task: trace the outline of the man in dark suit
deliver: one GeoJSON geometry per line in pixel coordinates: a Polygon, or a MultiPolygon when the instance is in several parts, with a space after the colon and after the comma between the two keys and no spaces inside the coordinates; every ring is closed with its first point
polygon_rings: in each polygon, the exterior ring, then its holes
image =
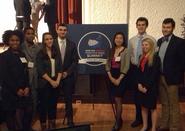
{"type": "Polygon", "coordinates": [[[181,82],[182,82],[184,69],[184,51],[185,41],[181,38],[178,37],[173,34],[173,31],[175,27],[175,21],[171,18],[165,18],[162,24],[162,29],[163,37],[159,39],[157,43],[159,48],[158,53],[159,56],[161,60],[161,67],[160,86],[159,91],[162,107],[162,118],[161,118],[159,130],[169,129],[171,131],[177,131],[179,130],[180,116],[180,111],[178,97],[178,87],[181,82]]]}
{"type": "Polygon", "coordinates": [[[54,44],[57,50],[57,51],[61,57],[62,61],[62,77],[61,86],[64,93],[65,107],[66,115],[65,115],[67,118],[67,122],[68,126],[72,126],[74,125],[73,121],[73,117],[72,100],[72,95],[74,91],[75,81],[75,72],[77,67],[78,61],[77,49],[75,44],[68,39],[66,38],[67,32],[67,25],[63,24],[59,24],[57,28],[57,32],[58,36],[54,44]]]}
{"type": "Polygon", "coordinates": [[[57,37],[56,26],[57,21],[58,23],[57,12],[57,0],[47,0],[46,3],[44,10],[45,14],[44,21],[45,22],[47,23],[49,31],[53,36],[55,38],[57,37]]]}

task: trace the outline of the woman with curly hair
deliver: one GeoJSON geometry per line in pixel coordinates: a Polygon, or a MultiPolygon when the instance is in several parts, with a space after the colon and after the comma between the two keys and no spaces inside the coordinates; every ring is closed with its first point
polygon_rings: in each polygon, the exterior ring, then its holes
{"type": "Polygon", "coordinates": [[[20,51],[20,44],[22,43],[23,39],[23,35],[20,31],[14,30],[16,31],[9,30],[5,31],[2,37],[3,39],[3,43],[10,47],[7,50],[1,54],[0,69],[1,80],[2,88],[2,101],[3,109],[5,112],[5,120],[9,131],[29,131],[31,130],[32,108],[32,102],[30,94],[30,90],[28,78],[27,65],[27,61],[24,54],[20,51]]]}

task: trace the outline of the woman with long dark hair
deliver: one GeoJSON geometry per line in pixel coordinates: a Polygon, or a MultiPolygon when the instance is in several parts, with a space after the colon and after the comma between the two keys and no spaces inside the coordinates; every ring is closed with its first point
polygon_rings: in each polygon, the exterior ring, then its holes
{"type": "Polygon", "coordinates": [[[56,124],[56,118],[57,104],[57,100],[59,91],[58,89],[61,78],[61,70],[62,72],[61,64],[61,60],[59,56],[56,52],[57,52],[53,45],[53,38],[51,34],[47,32],[48,33],[44,33],[42,39],[43,48],[38,54],[36,59],[38,75],[38,98],[40,102],[40,106],[39,113],[41,125],[42,130],[45,130],[55,128],[56,124]],[[48,125],[47,122],[47,117],[48,119],[48,125]]]}
{"type": "Polygon", "coordinates": [[[115,124],[112,129],[112,131],[117,131],[121,129],[122,125],[122,116],[121,118],[122,112],[122,98],[125,92],[126,86],[125,84],[126,80],[126,76],[129,68],[130,60],[129,54],[125,44],[126,42],[124,34],[122,32],[118,32],[114,35],[113,42],[114,46],[110,52],[111,52],[106,65],[106,70],[110,81],[111,93],[114,98],[115,102],[116,116],[116,120],[115,124]]]}

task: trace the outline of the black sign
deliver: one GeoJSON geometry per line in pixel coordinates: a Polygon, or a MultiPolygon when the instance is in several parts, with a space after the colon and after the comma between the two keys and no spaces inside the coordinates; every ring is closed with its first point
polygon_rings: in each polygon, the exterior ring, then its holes
{"type": "Polygon", "coordinates": [[[77,49],[79,57],[79,74],[101,74],[105,73],[105,65],[108,54],[112,46],[113,37],[116,32],[123,32],[127,38],[128,34],[128,25],[126,24],[110,24],[102,25],[98,24],[98,25],[93,24],[89,25],[81,25],[75,24],[77,25],[72,24],[74,25],[68,25],[68,36],[71,40],[77,44],[77,49]]]}

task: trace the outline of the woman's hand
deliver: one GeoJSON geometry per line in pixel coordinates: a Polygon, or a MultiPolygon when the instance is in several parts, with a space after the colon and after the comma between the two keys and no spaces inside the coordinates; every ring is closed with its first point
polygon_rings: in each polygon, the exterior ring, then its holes
{"type": "Polygon", "coordinates": [[[115,83],[113,83],[117,86],[119,86],[121,81],[120,79],[115,79],[115,83]]]}
{"type": "Polygon", "coordinates": [[[30,89],[27,87],[24,89],[24,96],[29,96],[30,89]]]}
{"type": "Polygon", "coordinates": [[[19,97],[25,96],[24,95],[24,90],[22,89],[18,89],[17,94],[19,97]]]}
{"type": "Polygon", "coordinates": [[[68,75],[68,73],[67,72],[63,72],[62,75],[62,79],[65,79],[68,75]]]}
{"type": "Polygon", "coordinates": [[[143,93],[146,93],[147,91],[147,89],[146,88],[141,85],[143,84],[138,84],[138,90],[143,93]]]}
{"type": "Polygon", "coordinates": [[[53,88],[55,88],[59,86],[59,83],[57,81],[51,80],[50,83],[51,84],[53,88]]]}

